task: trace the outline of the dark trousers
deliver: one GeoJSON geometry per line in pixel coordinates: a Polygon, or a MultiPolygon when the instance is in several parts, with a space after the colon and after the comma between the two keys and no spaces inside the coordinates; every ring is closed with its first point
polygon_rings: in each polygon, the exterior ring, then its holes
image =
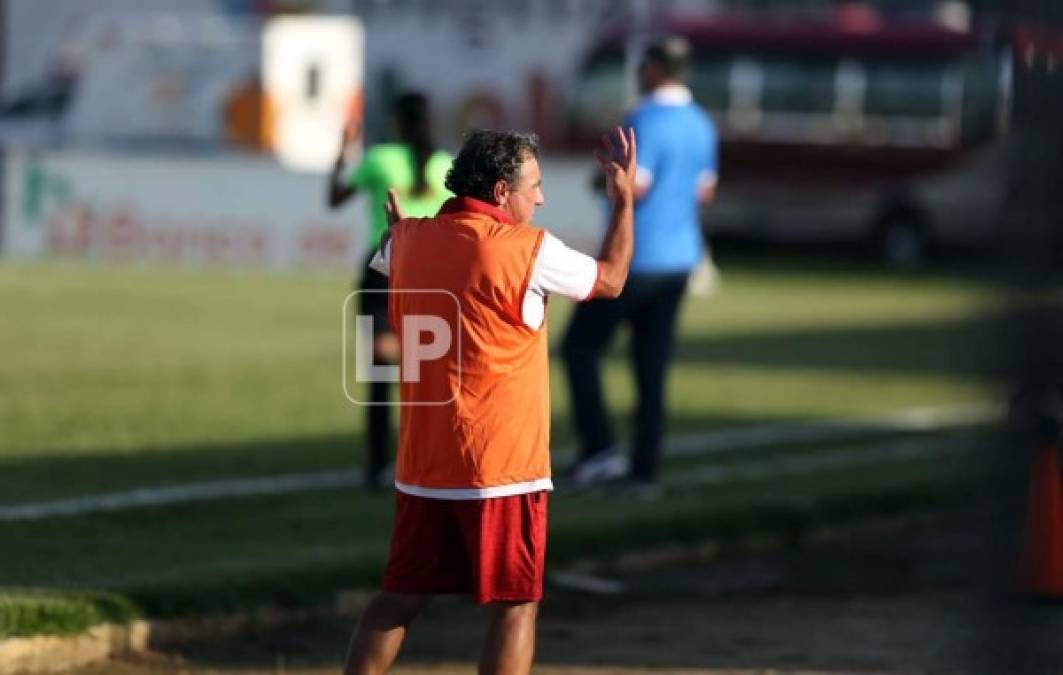
{"type": "MultiPolygon", "coordinates": [[[[367,386],[369,396],[368,400],[375,405],[365,406],[366,420],[367,451],[365,470],[367,483],[375,486],[379,481],[381,473],[390,463],[392,440],[392,406],[385,404],[390,403],[392,384],[387,382],[369,382],[367,386]]],[[[390,331],[387,314],[387,294],[378,292],[360,295],[359,313],[373,316],[374,336],[390,331]]],[[[387,291],[388,286],[388,278],[367,266],[375,250],[366,257],[359,290],[387,291]]]]}
{"type": "Polygon", "coordinates": [[[390,460],[392,440],[391,419],[391,406],[378,404],[389,403],[392,385],[386,382],[370,382],[369,387],[369,400],[377,405],[366,406],[367,416],[367,432],[368,448],[366,468],[366,476],[367,482],[374,483],[378,481],[382,472],[388,465],[390,460]]]}
{"type": "Polygon", "coordinates": [[[581,441],[581,460],[613,446],[614,437],[603,402],[599,364],[600,358],[618,327],[625,322],[631,325],[631,356],[638,393],[634,450],[630,474],[633,479],[653,480],[657,474],[664,419],[666,370],[672,354],[678,309],[686,287],[686,273],[652,274],[632,274],[629,278],[622,293],[616,300],[595,300],[577,305],[562,344],[562,351],[571,393],[575,427],[581,441]]]}

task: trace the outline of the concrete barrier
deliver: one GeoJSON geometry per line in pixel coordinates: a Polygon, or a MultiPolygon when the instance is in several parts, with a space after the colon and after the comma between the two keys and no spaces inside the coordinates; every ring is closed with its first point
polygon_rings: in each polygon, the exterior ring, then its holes
{"type": "Polygon", "coordinates": [[[39,636],[6,638],[0,641],[0,675],[11,675],[57,673],[84,666],[102,660],[147,649],[151,626],[145,621],[135,621],[127,625],[101,625],[75,636],[39,636]]]}

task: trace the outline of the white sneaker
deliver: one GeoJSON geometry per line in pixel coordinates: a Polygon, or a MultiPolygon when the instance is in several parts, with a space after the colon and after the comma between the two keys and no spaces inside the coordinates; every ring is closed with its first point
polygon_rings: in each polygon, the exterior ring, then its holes
{"type": "Polygon", "coordinates": [[[570,472],[570,479],[577,486],[586,486],[606,482],[620,478],[627,474],[629,467],[628,459],[615,449],[608,449],[599,452],[592,456],[577,463],[570,472]]]}
{"type": "Polygon", "coordinates": [[[688,278],[687,288],[692,296],[708,297],[716,294],[721,284],[721,278],[719,272],[710,256],[706,254],[699,263],[691,272],[688,278]]]}

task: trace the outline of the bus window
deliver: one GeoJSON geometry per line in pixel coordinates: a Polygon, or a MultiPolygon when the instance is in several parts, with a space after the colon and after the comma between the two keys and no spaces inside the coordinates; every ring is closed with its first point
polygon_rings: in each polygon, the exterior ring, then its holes
{"type": "Polygon", "coordinates": [[[592,66],[580,79],[579,89],[576,94],[576,114],[580,127],[587,131],[598,131],[622,119],[624,111],[626,88],[623,68],[621,60],[609,61],[604,60],[592,66]]]}
{"type": "Polygon", "coordinates": [[[946,64],[935,61],[881,61],[866,61],[865,68],[867,73],[866,110],[868,115],[889,117],[893,116],[935,118],[944,115],[944,93],[946,64]]]}
{"type": "Polygon", "coordinates": [[[761,104],[767,114],[776,111],[790,113],[815,113],[828,114],[834,111],[835,80],[837,64],[836,60],[807,58],[798,53],[788,57],[768,59],[762,62],[765,75],[761,104]]]}
{"type": "Polygon", "coordinates": [[[1000,67],[1001,59],[994,54],[966,60],[963,65],[964,79],[962,125],[962,136],[964,144],[975,144],[995,136],[997,132],[1000,113],[1000,92],[1005,89],[1000,80],[1000,67]]]}
{"type": "Polygon", "coordinates": [[[692,61],[689,74],[689,83],[697,102],[712,112],[727,110],[731,104],[730,82],[732,61],[728,55],[716,53],[696,53],[692,61]]]}
{"type": "Polygon", "coordinates": [[[844,58],[839,62],[835,77],[835,107],[830,132],[832,139],[836,142],[847,142],[859,138],[864,126],[864,112],[867,77],[862,63],[852,58],[844,58]]]}
{"type": "Polygon", "coordinates": [[[748,57],[736,58],[730,71],[729,84],[731,97],[726,120],[731,130],[739,134],[754,135],[759,131],[763,120],[761,105],[761,98],[763,91],[764,73],[759,61],[748,57]]]}

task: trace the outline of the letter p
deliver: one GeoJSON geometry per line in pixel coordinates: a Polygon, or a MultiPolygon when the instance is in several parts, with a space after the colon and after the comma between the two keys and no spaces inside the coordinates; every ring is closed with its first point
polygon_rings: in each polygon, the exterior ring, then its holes
{"type": "Polygon", "coordinates": [[[408,315],[403,318],[403,330],[402,359],[403,367],[402,380],[408,382],[419,382],[421,375],[421,362],[440,359],[448,352],[452,343],[452,332],[446,321],[442,317],[431,315],[408,315]],[[422,343],[421,334],[431,334],[431,341],[422,343]]]}

